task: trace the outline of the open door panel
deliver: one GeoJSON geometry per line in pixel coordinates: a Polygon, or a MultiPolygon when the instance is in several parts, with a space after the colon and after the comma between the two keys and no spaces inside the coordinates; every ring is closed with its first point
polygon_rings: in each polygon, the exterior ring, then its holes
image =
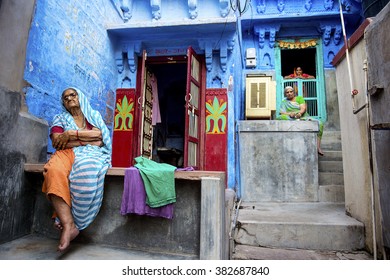
{"type": "Polygon", "coordinates": [[[141,71],[141,80],[142,86],[140,94],[139,103],[141,106],[140,122],[139,147],[140,155],[150,159],[152,157],[153,141],[152,111],[153,107],[153,95],[152,91],[151,82],[152,73],[148,69],[145,64],[147,55],[145,49],[142,56],[141,71]]]}
{"type": "Polygon", "coordinates": [[[191,166],[199,170],[200,150],[200,113],[201,91],[202,82],[201,81],[201,61],[193,49],[190,46],[187,51],[187,76],[185,106],[186,109],[185,120],[184,151],[184,161],[186,166],[191,166]]]}

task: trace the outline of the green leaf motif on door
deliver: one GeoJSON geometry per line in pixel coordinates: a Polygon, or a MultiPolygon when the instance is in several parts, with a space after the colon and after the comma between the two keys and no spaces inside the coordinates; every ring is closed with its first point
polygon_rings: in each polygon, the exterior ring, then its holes
{"type": "Polygon", "coordinates": [[[220,103],[215,95],[213,101],[209,100],[206,103],[206,133],[209,134],[223,134],[225,133],[226,125],[226,112],[227,102],[221,99],[220,103]]]}
{"type": "Polygon", "coordinates": [[[134,118],[132,113],[134,105],[134,103],[132,99],[130,103],[129,103],[126,96],[124,96],[123,100],[119,99],[116,105],[114,124],[114,130],[117,131],[125,131],[132,130],[133,124],[133,118],[134,118]]]}

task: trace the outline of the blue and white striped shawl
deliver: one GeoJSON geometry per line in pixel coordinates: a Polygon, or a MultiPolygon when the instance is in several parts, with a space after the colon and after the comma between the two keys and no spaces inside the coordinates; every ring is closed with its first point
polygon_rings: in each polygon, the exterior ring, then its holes
{"type": "MultiPolygon", "coordinates": [[[[91,145],[81,146],[73,148],[76,156],[81,155],[87,153],[90,155],[96,154],[97,157],[101,157],[107,165],[111,166],[111,156],[112,144],[111,140],[110,133],[99,112],[95,110],[91,107],[87,98],[84,93],[80,90],[76,88],[72,87],[78,94],[79,101],[81,109],[85,117],[90,124],[95,127],[101,130],[104,145],[103,147],[99,147],[91,145]]],[[[77,130],[79,129],[76,124],[73,117],[66,109],[62,104],[63,112],[55,116],[53,120],[52,127],[57,126],[63,127],[64,131],[69,130],[77,130]]]]}

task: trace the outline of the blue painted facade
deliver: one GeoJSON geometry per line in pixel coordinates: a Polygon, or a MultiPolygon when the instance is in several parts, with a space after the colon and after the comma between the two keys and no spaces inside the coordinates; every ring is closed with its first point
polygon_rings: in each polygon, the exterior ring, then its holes
{"type": "MultiPolygon", "coordinates": [[[[28,84],[25,90],[26,94],[26,102],[30,113],[38,117],[51,121],[54,115],[60,111],[60,96],[65,87],[74,86],[79,88],[87,94],[93,107],[101,112],[108,124],[112,124],[112,113],[114,104],[117,73],[113,56],[113,46],[105,28],[106,22],[123,22],[113,6],[109,1],[68,1],[64,2],[52,1],[37,1],[28,41],[24,77],[28,84]]],[[[52,151],[50,142],[48,150],[52,151]]]]}
{"type": "MultiPolygon", "coordinates": [[[[318,89],[323,92],[322,109],[326,120],[324,69],[334,69],[330,61],[343,45],[343,39],[338,0],[254,0],[250,1],[210,0],[156,0],[144,1],[126,0],[68,1],[64,3],[52,0],[37,2],[28,42],[25,75],[25,79],[29,85],[26,89],[26,102],[31,113],[49,121],[59,109],[59,96],[65,87],[74,85],[85,91],[91,100],[92,106],[102,113],[108,124],[112,124],[116,88],[137,88],[137,65],[143,50],[147,50],[148,56],[168,56],[185,55],[189,45],[199,54],[204,55],[206,68],[206,88],[227,88],[229,113],[228,158],[228,187],[239,191],[239,169],[237,150],[236,121],[245,119],[245,79],[247,74],[264,74],[272,77],[277,83],[277,103],[282,99],[283,77],[289,73],[298,61],[305,63],[308,69],[315,73],[318,89]],[[247,67],[245,55],[248,48],[255,48],[257,61],[255,66],[247,67]],[[314,46],[302,50],[297,46],[315,40],[314,46]],[[290,42],[294,47],[282,47],[290,42]]],[[[347,37],[353,33],[362,21],[361,4],[359,0],[340,0],[344,15],[347,37]]]]}

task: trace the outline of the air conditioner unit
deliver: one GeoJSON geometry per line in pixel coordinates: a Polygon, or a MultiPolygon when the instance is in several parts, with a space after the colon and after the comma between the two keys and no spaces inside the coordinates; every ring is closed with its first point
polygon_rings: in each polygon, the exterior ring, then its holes
{"type": "Polygon", "coordinates": [[[246,79],[246,119],[271,119],[276,109],[276,82],[272,80],[272,78],[268,76],[247,76],[246,79]]]}

